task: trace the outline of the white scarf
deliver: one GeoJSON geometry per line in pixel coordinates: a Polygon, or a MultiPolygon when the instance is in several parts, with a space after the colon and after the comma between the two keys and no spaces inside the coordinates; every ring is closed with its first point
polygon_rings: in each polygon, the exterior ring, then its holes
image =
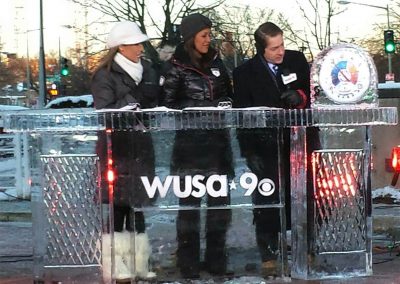
{"type": "Polygon", "coordinates": [[[121,68],[129,74],[131,78],[135,81],[136,85],[137,85],[141,82],[142,78],[143,71],[143,67],[140,60],[139,61],[138,63],[131,61],[119,53],[116,53],[114,60],[121,68]]]}

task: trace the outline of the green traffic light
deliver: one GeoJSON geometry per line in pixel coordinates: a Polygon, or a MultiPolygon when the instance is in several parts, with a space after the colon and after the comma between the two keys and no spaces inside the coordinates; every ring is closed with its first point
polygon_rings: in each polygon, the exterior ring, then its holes
{"type": "Polygon", "coordinates": [[[385,30],[384,33],[384,45],[385,53],[389,54],[394,53],[395,53],[396,49],[396,43],[394,38],[394,34],[393,30],[385,30]]]}
{"type": "Polygon", "coordinates": [[[390,42],[386,44],[385,47],[385,51],[388,53],[393,53],[395,49],[395,44],[391,42],[390,42]]]}
{"type": "Polygon", "coordinates": [[[69,75],[69,72],[68,59],[64,57],[61,57],[60,60],[60,72],[61,76],[65,76],[69,75]]]}
{"type": "Polygon", "coordinates": [[[61,71],[61,75],[63,76],[67,76],[69,74],[69,70],[67,68],[63,68],[61,71]]]}

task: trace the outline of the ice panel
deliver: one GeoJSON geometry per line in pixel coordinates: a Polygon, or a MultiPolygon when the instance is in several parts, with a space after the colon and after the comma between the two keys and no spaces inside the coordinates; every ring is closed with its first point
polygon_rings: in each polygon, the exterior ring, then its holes
{"type": "MultiPolygon", "coordinates": [[[[275,198],[268,204],[262,204],[263,207],[284,207],[283,191],[279,191],[281,184],[281,179],[278,175],[279,156],[278,147],[269,154],[270,164],[276,165],[274,173],[267,173],[261,176],[252,172],[245,157],[241,153],[236,130],[232,129],[224,131],[227,138],[228,145],[220,144],[213,134],[207,134],[188,140],[188,144],[180,146],[178,151],[186,151],[185,165],[189,168],[185,171],[185,166],[180,167],[181,174],[171,172],[173,151],[177,132],[171,131],[151,132],[139,137],[136,132],[124,132],[116,131],[117,135],[123,134],[124,145],[116,144],[113,148],[112,156],[115,170],[117,174],[114,186],[114,193],[127,184],[132,183],[132,187],[125,191],[127,197],[133,199],[143,195],[152,200],[141,205],[143,207],[158,207],[168,209],[176,209],[179,205],[179,196],[192,193],[196,195],[201,200],[200,207],[214,206],[231,207],[246,205],[253,206],[253,196],[256,191],[260,191],[262,185],[267,178],[274,181],[275,198]],[[229,202],[216,205],[207,204],[207,198],[210,194],[210,188],[215,188],[214,194],[229,197],[229,202]],[[154,151],[154,162],[149,163],[141,153],[149,150],[147,146],[133,141],[137,141],[144,138],[147,142],[151,140],[154,151]],[[219,164],[227,163],[224,167],[232,167],[232,173],[218,172],[215,164],[210,164],[209,160],[220,159],[219,164]],[[226,153],[218,153],[211,149],[216,148],[226,149],[226,153]],[[222,160],[227,158],[233,159],[231,163],[222,160]],[[137,167],[136,162],[142,166],[137,167]],[[128,162],[130,166],[125,166],[128,162]],[[150,167],[154,167],[153,171],[150,167]]],[[[280,139],[278,132],[273,132],[275,136],[269,137],[263,128],[258,128],[246,133],[250,141],[255,134],[260,139],[266,140],[271,139],[276,140],[280,139]]],[[[105,160],[100,158],[100,163],[103,170],[101,177],[102,181],[106,184],[105,160]]],[[[191,132],[182,129],[179,134],[190,138],[191,132]]],[[[106,144],[103,144],[102,153],[106,152],[106,144]]]]}
{"type": "MultiPolygon", "coordinates": [[[[366,276],[372,274],[372,258],[371,245],[372,226],[371,221],[370,170],[370,127],[363,127],[345,126],[341,127],[319,127],[319,135],[320,149],[314,150],[307,159],[312,164],[312,181],[306,181],[296,176],[292,177],[295,193],[292,192],[292,207],[296,212],[292,211],[292,222],[298,225],[292,228],[293,253],[292,277],[304,279],[342,278],[352,276],[366,276]],[[307,207],[307,215],[293,215],[300,212],[307,207]],[[306,189],[314,194],[307,194],[306,189]]],[[[297,174],[296,167],[305,167],[301,162],[305,148],[300,147],[301,143],[295,143],[291,153],[295,156],[296,165],[292,170],[292,174],[297,174]]],[[[301,142],[295,130],[292,130],[292,142],[301,142]]]]}
{"type": "Polygon", "coordinates": [[[83,275],[101,276],[101,237],[102,233],[100,199],[97,182],[98,176],[98,157],[94,155],[42,155],[41,160],[43,168],[42,177],[44,186],[40,195],[42,199],[41,204],[34,207],[33,215],[43,221],[38,221],[39,226],[34,228],[36,239],[42,234],[42,239],[36,240],[43,245],[42,250],[35,250],[35,261],[41,262],[34,265],[41,268],[36,271],[37,277],[55,280],[50,275],[54,273],[58,276],[57,280],[73,279],[75,273],[84,277],[83,275]]]}
{"type": "MultiPolygon", "coordinates": [[[[144,210],[146,222],[147,231],[151,246],[151,254],[149,255],[150,265],[149,270],[155,273],[157,281],[165,282],[176,281],[184,281],[177,264],[177,251],[178,247],[177,238],[177,210],[144,210]]],[[[251,276],[258,276],[263,275],[262,270],[262,263],[258,247],[256,242],[252,208],[244,206],[232,209],[232,219],[229,225],[226,237],[225,248],[227,269],[230,273],[230,277],[251,276]]],[[[212,230],[206,231],[207,214],[210,214],[210,210],[216,211],[213,214],[219,214],[219,209],[202,209],[196,212],[200,220],[199,229],[199,236],[200,238],[198,243],[200,250],[199,258],[200,272],[200,279],[203,281],[210,281],[219,277],[211,274],[207,271],[207,263],[205,260],[205,255],[219,249],[218,244],[214,242],[207,242],[207,234],[212,235],[214,231],[212,230]]],[[[287,242],[280,233],[278,236],[280,249],[276,251],[276,257],[278,269],[281,273],[278,279],[287,274],[287,264],[286,257],[282,251],[282,246],[287,242]]],[[[195,259],[195,255],[191,255],[194,266],[195,259]]],[[[192,243],[196,243],[195,239],[191,239],[192,243]]],[[[219,264],[224,260],[218,259],[219,264]]],[[[216,226],[215,230],[219,230],[216,226]]]]}
{"type": "MultiPolygon", "coordinates": [[[[370,271],[370,233],[371,227],[368,180],[370,160],[369,125],[393,125],[397,123],[397,108],[357,108],[318,109],[309,110],[252,109],[170,111],[164,112],[147,110],[143,112],[124,112],[98,113],[91,110],[50,111],[46,114],[34,111],[21,115],[8,114],[6,125],[10,130],[31,132],[32,176],[33,212],[39,228],[47,228],[39,220],[47,210],[47,205],[62,201],[57,194],[45,197],[41,184],[42,172],[38,156],[43,155],[88,155],[99,154],[97,146],[100,135],[105,135],[104,129],[109,128],[109,133],[127,132],[128,142],[117,144],[127,160],[136,161],[137,153],[143,153],[143,144],[134,144],[138,135],[151,137],[155,152],[154,175],[159,181],[155,202],[141,206],[131,205],[135,211],[143,211],[146,216],[146,224],[152,247],[153,268],[167,279],[169,274],[176,275],[177,271],[173,263],[173,249],[176,245],[176,217],[178,208],[199,213],[204,227],[204,216],[209,209],[218,212],[231,211],[233,216],[226,242],[232,244],[228,258],[236,256],[241,260],[248,260],[246,268],[229,265],[241,275],[260,273],[260,262],[254,251],[257,247],[254,243],[254,226],[252,222],[254,208],[271,209],[280,212],[280,225],[285,227],[284,197],[281,188],[284,184],[281,172],[276,176],[261,176],[251,171],[247,160],[241,155],[237,135],[249,131],[276,142],[281,140],[282,128],[291,127],[292,151],[292,219],[294,223],[292,230],[293,245],[292,249],[295,272],[291,276],[303,278],[335,277],[347,274],[367,275],[370,271]],[[347,201],[343,214],[356,214],[358,227],[349,221],[336,231],[332,227],[343,220],[338,211],[331,215],[326,212],[334,211],[327,200],[323,200],[328,206],[324,207],[323,223],[315,221],[314,206],[307,198],[307,168],[305,131],[308,126],[319,126],[321,149],[328,157],[321,159],[327,163],[336,160],[335,156],[328,156],[331,150],[346,152],[360,151],[361,161],[354,167],[362,172],[349,178],[365,186],[365,195],[347,201]],[[192,131],[205,131],[200,145],[217,145],[212,136],[206,137],[209,130],[227,132],[232,149],[234,172],[228,177],[220,177],[221,173],[192,170],[189,181],[171,175],[171,158],[177,132],[191,135],[192,131]],[[205,173],[215,175],[216,182],[225,186],[229,200],[221,204],[207,204],[208,189],[203,193],[199,206],[179,204],[176,193],[185,188],[184,182],[193,193],[193,176],[205,173]],[[274,202],[255,203],[252,194],[269,187],[271,179],[278,193],[274,202]],[[351,240],[349,244],[333,247],[331,239],[315,239],[328,232],[351,240]],[[340,266],[343,253],[351,253],[349,259],[360,262],[354,264],[353,271],[340,266]],[[333,256],[327,259],[340,264],[331,269],[327,269],[325,255],[331,254],[334,249],[333,256]],[[244,256],[236,249],[235,244],[252,247],[244,256]],[[171,241],[162,238],[157,230],[162,230],[171,241]],[[166,241],[166,247],[161,249],[162,241],[166,241]],[[43,203],[44,198],[55,200],[43,203]],[[155,255],[154,246],[160,253],[155,255]]],[[[99,230],[112,235],[112,206],[107,206],[107,200],[102,200],[103,204],[99,230]]],[[[287,266],[286,253],[286,236],[283,232],[280,236],[281,246],[278,255],[283,267],[287,266]]],[[[36,263],[46,263],[43,257],[47,252],[47,245],[39,242],[35,248],[40,254],[36,259],[36,263]]],[[[136,167],[122,167],[125,176],[118,179],[131,182],[129,176],[138,176],[136,167]]],[[[134,182],[141,182],[147,177],[148,184],[154,184],[153,175],[140,175],[134,182]]],[[[279,152],[267,151],[274,154],[271,158],[274,165],[279,158],[279,152]]],[[[264,143],[260,149],[280,149],[264,143]]],[[[344,164],[337,168],[331,165],[330,171],[346,169],[344,164]]],[[[204,229],[202,229],[202,256],[204,253],[204,229]]],[[[65,220],[60,220],[59,225],[70,226],[65,220]]],[[[202,151],[198,158],[207,157],[207,152],[202,151]]],[[[42,268],[36,265],[35,271],[39,274],[42,268]]],[[[329,177],[321,171],[320,179],[329,177]]],[[[106,181],[104,173],[99,180],[106,181]]],[[[341,188],[334,192],[344,194],[341,188]]],[[[113,254],[110,246],[107,255],[113,254]]],[[[86,180],[93,182],[93,175],[86,180]]],[[[71,240],[63,240],[65,246],[71,240]]],[[[348,163],[346,167],[352,168],[353,164],[348,163]]],[[[59,233],[59,227],[53,231],[59,233]]],[[[248,132],[244,137],[251,137],[248,132]]],[[[339,161],[347,161],[345,157],[339,161]]],[[[148,194],[148,189],[142,192],[148,194]]]]}
{"type": "Polygon", "coordinates": [[[191,129],[252,128],[279,127],[308,126],[362,125],[392,125],[397,124],[397,111],[396,107],[376,108],[358,106],[300,110],[268,109],[263,108],[210,110],[195,110],[162,112],[149,109],[145,111],[120,111],[96,112],[91,109],[47,110],[32,110],[6,113],[4,127],[6,131],[24,131],[35,132],[58,131],[78,131],[111,129],[118,130],[153,131],[168,130],[191,129]]]}
{"type": "Polygon", "coordinates": [[[315,209],[313,218],[314,225],[315,250],[316,254],[355,251],[366,251],[367,236],[366,227],[366,211],[365,213],[366,199],[365,186],[363,178],[363,150],[343,151],[334,150],[330,151],[323,150],[321,151],[315,151],[312,158],[314,169],[314,195],[315,209]]]}

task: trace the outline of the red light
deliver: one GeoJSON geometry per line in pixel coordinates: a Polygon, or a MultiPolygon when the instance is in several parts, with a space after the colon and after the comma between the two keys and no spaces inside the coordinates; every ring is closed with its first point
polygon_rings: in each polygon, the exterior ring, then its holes
{"type": "Polygon", "coordinates": [[[340,184],[339,180],[337,176],[334,176],[334,182],[336,187],[339,187],[340,185],[340,184]]]}
{"type": "Polygon", "coordinates": [[[107,179],[109,183],[112,183],[113,182],[115,178],[114,171],[112,170],[108,170],[107,173],[107,179]]]}
{"type": "Polygon", "coordinates": [[[392,166],[394,171],[396,172],[400,172],[400,144],[392,149],[392,166]]]}
{"type": "Polygon", "coordinates": [[[352,176],[350,174],[346,173],[346,180],[348,185],[351,185],[352,183],[352,176]]]}
{"type": "Polygon", "coordinates": [[[355,193],[355,189],[353,185],[350,185],[350,189],[352,196],[355,196],[356,192],[355,193]]]}
{"type": "MultiPolygon", "coordinates": [[[[360,186],[359,182],[360,178],[360,166],[361,168],[360,158],[358,153],[345,152],[343,153],[327,153],[323,156],[315,155],[313,153],[313,170],[313,174],[316,175],[314,182],[315,187],[314,194],[317,207],[340,208],[349,204],[353,204],[352,199],[357,195],[357,191],[360,186]],[[347,200],[346,202],[342,203],[341,199],[347,200]]],[[[400,159],[398,159],[398,165],[400,169],[400,159]]],[[[398,157],[400,157],[400,151],[399,149],[398,157]]]]}

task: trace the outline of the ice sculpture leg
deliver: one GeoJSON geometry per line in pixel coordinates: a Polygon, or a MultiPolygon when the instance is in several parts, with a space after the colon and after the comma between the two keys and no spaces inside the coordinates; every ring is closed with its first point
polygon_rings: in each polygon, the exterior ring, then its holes
{"type": "Polygon", "coordinates": [[[360,127],[346,131],[345,127],[337,128],[332,127],[320,130],[321,143],[321,149],[307,154],[307,148],[305,128],[292,128],[292,159],[293,163],[291,171],[292,177],[292,232],[293,254],[292,277],[303,279],[319,279],[370,275],[372,271],[371,234],[372,236],[371,215],[370,176],[370,129],[360,127]]]}

